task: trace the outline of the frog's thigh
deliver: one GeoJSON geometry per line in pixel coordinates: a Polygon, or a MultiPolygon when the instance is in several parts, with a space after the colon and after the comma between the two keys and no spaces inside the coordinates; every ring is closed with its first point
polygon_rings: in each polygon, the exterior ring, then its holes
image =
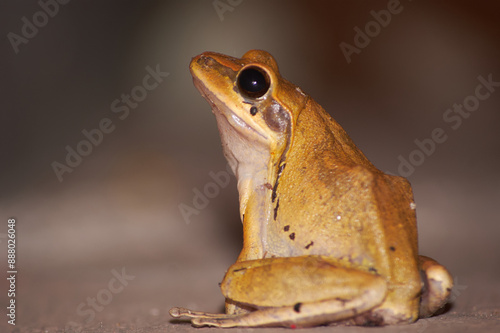
{"type": "Polygon", "coordinates": [[[419,256],[419,264],[424,286],[422,293],[420,307],[419,317],[422,318],[428,317],[432,315],[445,305],[449,298],[453,284],[453,280],[451,276],[444,266],[441,265],[431,258],[423,256],[419,256]]]}
{"type": "Polygon", "coordinates": [[[349,318],[368,310],[382,303],[386,295],[386,282],[382,277],[366,272],[351,268],[344,267],[326,257],[312,256],[302,256],[304,257],[276,258],[239,262],[230,267],[221,285],[222,291],[225,297],[235,302],[256,308],[256,311],[228,318],[201,318],[193,320],[193,324],[224,327],[245,326],[310,326],[349,318]]]}

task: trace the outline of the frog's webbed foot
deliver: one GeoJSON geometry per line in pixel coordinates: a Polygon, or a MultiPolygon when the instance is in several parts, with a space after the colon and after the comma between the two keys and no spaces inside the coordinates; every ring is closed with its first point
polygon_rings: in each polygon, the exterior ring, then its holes
{"type": "Polygon", "coordinates": [[[183,317],[190,318],[192,325],[196,327],[209,326],[226,327],[220,324],[218,324],[226,320],[231,319],[238,315],[222,314],[210,313],[199,311],[193,311],[185,308],[179,307],[171,308],[169,312],[171,316],[175,318],[179,318],[183,317]]]}

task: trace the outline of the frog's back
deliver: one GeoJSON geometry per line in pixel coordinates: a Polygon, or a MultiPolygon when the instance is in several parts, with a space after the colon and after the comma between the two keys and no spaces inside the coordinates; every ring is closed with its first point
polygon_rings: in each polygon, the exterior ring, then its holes
{"type": "Polygon", "coordinates": [[[416,298],[420,285],[417,264],[417,238],[416,221],[411,187],[404,178],[387,175],[375,168],[355,145],[342,128],[313,100],[309,100],[296,122],[291,144],[283,160],[284,166],[276,188],[276,211],[268,233],[267,256],[327,255],[345,262],[385,276],[390,284],[405,286],[402,298],[416,298]]]}

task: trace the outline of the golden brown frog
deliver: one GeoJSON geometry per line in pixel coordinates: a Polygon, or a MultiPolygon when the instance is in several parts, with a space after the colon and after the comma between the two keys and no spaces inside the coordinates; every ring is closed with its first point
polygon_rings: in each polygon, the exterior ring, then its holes
{"type": "Polygon", "coordinates": [[[453,282],[447,270],[432,259],[418,255],[415,208],[411,186],[404,178],[385,174],[377,169],[354,144],[344,130],[309,96],[280,76],[277,64],[272,56],[265,51],[251,50],[239,59],[215,53],[206,52],[194,58],[190,66],[195,85],[210,104],[217,120],[225,155],[237,178],[240,201],[240,213],[244,230],[243,248],[236,263],[229,268],[221,284],[222,293],[226,298],[226,314],[213,314],[174,307],[170,312],[173,317],[189,316],[194,326],[243,327],[275,326],[304,327],[338,322],[362,325],[381,325],[413,322],[419,318],[430,316],[445,304],[449,296],[453,282]]]}

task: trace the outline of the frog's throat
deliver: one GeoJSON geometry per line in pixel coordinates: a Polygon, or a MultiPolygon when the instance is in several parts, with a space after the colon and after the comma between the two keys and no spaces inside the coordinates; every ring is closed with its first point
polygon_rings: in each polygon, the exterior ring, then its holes
{"type": "Polygon", "coordinates": [[[238,187],[240,207],[240,215],[244,231],[244,239],[243,250],[238,260],[245,260],[260,259],[265,257],[268,248],[267,237],[268,224],[275,222],[279,201],[277,198],[277,189],[279,185],[279,179],[286,165],[286,156],[292,142],[292,128],[286,135],[284,147],[279,148],[274,146],[270,147],[261,157],[265,163],[259,165],[255,163],[255,160],[247,164],[243,163],[236,166],[236,174],[238,182],[238,187]]]}

